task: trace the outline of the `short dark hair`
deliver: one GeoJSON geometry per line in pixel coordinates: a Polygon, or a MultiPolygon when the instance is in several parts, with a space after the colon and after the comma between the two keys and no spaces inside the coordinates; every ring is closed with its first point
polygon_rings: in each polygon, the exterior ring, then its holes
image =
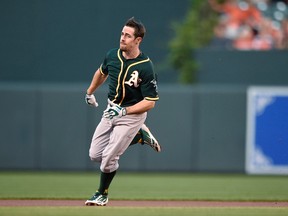
{"type": "Polygon", "coordinates": [[[131,27],[135,29],[135,31],[134,35],[136,38],[139,37],[144,38],[146,31],[145,26],[139,21],[138,21],[133,17],[132,17],[126,21],[125,26],[131,27]]]}

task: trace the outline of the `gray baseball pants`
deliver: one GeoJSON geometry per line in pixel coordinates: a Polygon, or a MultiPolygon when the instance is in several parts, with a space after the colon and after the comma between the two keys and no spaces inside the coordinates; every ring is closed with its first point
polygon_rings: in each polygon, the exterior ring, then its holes
{"type": "Polygon", "coordinates": [[[111,120],[103,117],[102,118],[95,131],[92,140],[89,151],[89,155],[92,161],[101,162],[100,170],[105,173],[109,173],[114,171],[118,169],[119,165],[118,161],[120,157],[125,151],[129,146],[131,142],[141,127],[144,123],[147,116],[147,112],[141,114],[137,114],[127,115],[120,118],[116,118],[111,120]]]}

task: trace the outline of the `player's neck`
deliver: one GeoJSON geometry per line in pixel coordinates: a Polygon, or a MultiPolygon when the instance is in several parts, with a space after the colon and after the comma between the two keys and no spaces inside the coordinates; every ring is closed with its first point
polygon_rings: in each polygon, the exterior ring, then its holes
{"type": "Polygon", "coordinates": [[[142,52],[138,49],[134,49],[136,50],[127,51],[123,51],[122,54],[125,59],[132,59],[137,58],[140,54],[142,52]]]}

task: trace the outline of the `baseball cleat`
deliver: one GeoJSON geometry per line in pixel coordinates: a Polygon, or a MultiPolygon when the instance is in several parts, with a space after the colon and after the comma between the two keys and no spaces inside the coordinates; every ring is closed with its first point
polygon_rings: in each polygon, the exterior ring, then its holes
{"type": "Polygon", "coordinates": [[[144,123],[141,128],[141,132],[143,137],[142,136],[142,140],[141,145],[146,144],[153,148],[156,152],[161,152],[161,147],[157,140],[156,139],[152,134],[149,129],[144,123]]]}
{"type": "Polygon", "coordinates": [[[106,205],[108,202],[108,196],[104,195],[101,194],[97,191],[92,197],[85,202],[85,205],[90,206],[106,206],[106,205]]]}

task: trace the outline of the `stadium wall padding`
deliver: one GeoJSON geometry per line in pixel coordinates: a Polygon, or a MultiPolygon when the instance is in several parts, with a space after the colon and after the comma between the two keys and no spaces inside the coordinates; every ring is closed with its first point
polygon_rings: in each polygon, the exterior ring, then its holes
{"type": "MultiPolygon", "coordinates": [[[[220,172],[244,172],[246,113],[246,87],[199,86],[159,85],[160,98],[154,109],[150,111],[146,123],[163,147],[163,152],[157,153],[149,146],[136,145],[129,147],[125,154],[120,158],[120,169],[130,171],[197,171],[220,172]]],[[[96,92],[96,97],[100,104],[98,108],[89,107],[84,100],[85,90],[89,84],[46,84],[2,83],[0,89],[1,106],[0,119],[1,136],[0,141],[0,169],[64,170],[91,170],[98,169],[98,165],[89,161],[88,152],[91,138],[104,110],[106,105],[107,91],[108,86],[104,85],[96,92]]]]}

